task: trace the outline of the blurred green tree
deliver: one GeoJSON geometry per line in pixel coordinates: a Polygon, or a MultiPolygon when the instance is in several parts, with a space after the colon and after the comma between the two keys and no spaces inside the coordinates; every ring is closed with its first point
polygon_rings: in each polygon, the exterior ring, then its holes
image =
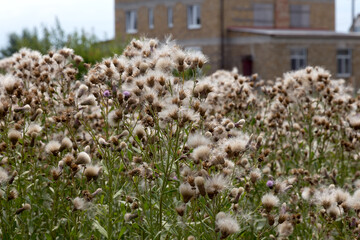
{"type": "MultiPolygon", "coordinates": [[[[29,49],[37,50],[43,54],[45,54],[50,50],[60,49],[61,48],[66,47],[74,49],[75,53],[83,57],[85,63],[93,64],[104,58],[112,56],[115,54],[121,54],[124,48],[125,44],[115,40],[105,41],[101,42],[95,34],[86,32],[82,30],[79,32],[75,31],[66,35],[57,17],[55,21],[55,26],[50,28],[43,26],[40,28],[41,34],[39,34],[39,30],[35,27],[33,30],[25,29],[19,34],[15,33],[11,33],[9,36],[8,45],[4,48],[0,49],[0,58],[2,58],[10,56],[24,47],[31,48],[29,49]]],[[[79,67],[79,71],[82,75],[86,71],[82,63],[79,67]]]]}

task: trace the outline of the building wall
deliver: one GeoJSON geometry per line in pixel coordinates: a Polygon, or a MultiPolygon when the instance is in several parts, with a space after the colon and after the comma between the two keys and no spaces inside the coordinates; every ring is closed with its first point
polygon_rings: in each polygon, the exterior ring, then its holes
{"type": "Polygon", "coordinates": [[[315,1],[309,0],[289,0],[289,4],[299,5],[304,4],[309,5],[310,7],[310,28],[324,30],[328,30],[335,31],[335,2],[332,0],[319,0],[315,1]]]}
{"type": "Polygon", "coordinates": [[[273,5],[274,14],[273,19],[273,27],[280,28],[290,28],[290,5],[308,5],[310,9],[310,25],[308,28],[328,30],[335,30],[335,0],[239,0],[225,0],[225,10],[226,14],[225,23],[225,27],[233,26],[254,27],[254,4],[260,3],[271,4],[273,5]]]}
{"type": "Polygon", "coordinates": [[[360,66],[360,41],[348,39],[341,40],[305,38],[276,38],[265,36],[254,36],[247,36],[247,42],[241,38],[234,36],[233,41],[228,44],[226,53],[228,57],[226,63],[227,68],[237,67],[242,74],[243,71],[241,59],[245,56],[250,54],[253,58],[253,72],[259,74],[262,79],[274,79],[281,76],[286,72],[291,71],[291,55],[290,50],[293,48],[307,48],[307,65],[312,66],[320,66],[330,71],[334,79],[342,78],[337,75],[337,49],[351,49],[352,53],[351,64],[352,72],[352,76],[347,79],[349,83],[354,84],[354,87],[360,88],[360,69],[356,66],[360,66]]]}
{"type": "MultiPolygon", "coordinates": [[[[177,42],[185,47],[200,47],[205,55],[209,56],[211,72],[217,69],[221,66],[221,50],[220,43],[221,41],[220,0],[115,0],[115,22],[116,38],[123,40],[129,40],[137,36],[155,37],[162,39],[166,36],[172,35],[177,42]],[[187,6],[191,4],[201,4],[201,29],[188,29],[187,24],[187,6]],[[138,30],[136,34],[127,34],[125,27],[125,12],[128,10],[137,10],[138,21],[138,30]],[[169,29],[167,19],[167,7],[173,7],[173,27],[169,29]],[[149,30],[149,18],[148,11],[149,7],[154,9],[154,28],[149,30]]],[[[310,9],[310,28],[319,29],[334,30],[335,25],[335,5],[334,0],[223,0],[225,13],[224,18],[224,34],[228,42],[233,37],[226,32],[227,27],[234,26],[243,26],[254,27],[254,4],[259,3],[272,4],[274,9],[274,18],[273,27],[284,28],[289,28],[290,24],[289,5],[309,5],[310,9]]],[[[273,73],[282,73],[284,69],[276,68],[272,65],[268,63],[272,61],[283,61],[276,58],[276,54],[265,55],[269,50],[277,47],[267,44],[256,48],[258,52],[255,57],[259,59],[264,55],[265,59],[260,60],[263,67],[255,66],[255,70],[263,71],[263,76],[269,76],[273,73]]],[[[230,52],[225,54],[225,61],[229,62],[229,59],[235,59],[231,64],[226,64],[229,68],[237,64],[241,60],[241,56],[231,56],[235,53],[230,52]]],[[[281,48],[278,48],[279,51],[285,51],[281,48]]]]}
{"type": "Polygon", "coordinates": [[[115,6],[116,10],[115,12],[116,26],[116,37],[125,39],[130,35],[125,32],[125,11],[136,9],[138,17],[138,32],[135,36],[142,35],[150,37],[156,37],[161,38],[170,34],[176,39],[183,40],[190,39],[205,38],[203,37],[211,38],[220,37],[220,12],[219,7],[221,3],[217,0],[198,0],[192,1],[188,0],[168,1],[164,0],[150,1],[146,1],[146,4],[139,0],[129,1],[131,0],[116,0],[115,6]],[[187,24],[187,6],[193,4],[201,4],[201,29],[188,29],[187,24]],[[149,29],[148,14],[148,10],[150,7],[154,8],[154,29],[149,29]],[[172,28],[168,28],[167,13],[167,7],[173,7],[173,21],[174,23],[172,28]]]}
{"type": "Polygon", "coordinates": [[[115,5],[115,16],[116,22],[115,26],[116,38],[126,41],[139,36],[153,37],[161,39],[171,35],[177,42],[185,47],[200,47],[204,54],[208,56],[210,60],[208,70],[212,72],[220,67],[220,18],[220,0],[177,0],[173,1],[165,0],[154,0],[150,1],[132,0],[116,0],[115,5]],[[199,4],[201,7],[201,28],[197,29],[188,29],[187,22],[187,6],[192,4],[199,4]],[[125,13],[128,10],[137,10],[138,22],[138,30],[136,34],[126,34],[125,13]],[[167,15],[167,7],[173,7],[173,27],[169,29],[167,15]],[[154,29],[149,29],[149,15],[148,11],[149,7],[154,9],[154,29]]]}

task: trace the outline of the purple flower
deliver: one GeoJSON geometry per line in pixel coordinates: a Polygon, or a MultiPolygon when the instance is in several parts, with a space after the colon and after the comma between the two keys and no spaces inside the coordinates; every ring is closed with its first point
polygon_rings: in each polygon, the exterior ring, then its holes
{"type": "Polygon", "coordinates": [[[266,184],[268,186],[266,187],[272,188],[274,185],[274,181],[272,180],[268,180],[266,184]]]}
{"type": "Polygon", "coordinates": [[[105,90],[103,93],[104,96],[106,97],[110,97],[111,95],[110,91],[109,90],[105,90]]]}
{"type": "Polygon", "coordinates": [[[125,90],[124,92],[123,90],[123,95],[125,98],[129,98],[131,94],[130,92],[125,90]]]}

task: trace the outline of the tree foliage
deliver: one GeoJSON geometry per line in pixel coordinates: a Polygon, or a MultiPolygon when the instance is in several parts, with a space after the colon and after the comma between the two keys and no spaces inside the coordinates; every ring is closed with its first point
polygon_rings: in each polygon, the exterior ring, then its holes
{"type": "MultiPolygon", "coordinates": [[[[8,45],[4,48],[0,49],[0,58],[8,57],[17,52],[24,47],[39,51],[45,55],[50,50],[56,50],[64,47],[68,47],[74,49],[75,53],[83,57],[85,63],[95,63],[106,57],[112,56],[115,54],[121,54],[124,47],[124,44],[118,41],[111,40],[111,41],[100,42],[96,35],[92,33],[89,33],[83,30],[79,31],[75,31],[69,34],[66,34],[58,19],[56,19],[54,27],[49,28],[45,26],[40,27],[40,29],[36,28],[32,30],[28,29],[23,29],[21,33],[11,33],[8,38],[8,45]]],[[[83,73],[85,69],[81,68],[79,71],[83,73]]]]}

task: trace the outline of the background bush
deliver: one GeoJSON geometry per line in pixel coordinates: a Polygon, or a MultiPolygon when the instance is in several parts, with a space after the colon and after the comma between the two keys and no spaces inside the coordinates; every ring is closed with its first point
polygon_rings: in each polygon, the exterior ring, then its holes
{"type": "MultiPolygon", "coordinates": [[[[24,28],[20,34],[12,33],[9,36],[8,45],[0,50],[0,58],[8,57],[19,51],[23,47],[38,51],[43,54],[45,54],[50,50],[55,50],[67,47],[72,49],[84,59],[84,63],[94,64],[104,58],[112,56],[115,54],[121,54],[125,45],[125,44],[115,40],[103,41],[99,41],[98,37],[93,33],[89,33],[83,30],[66,34],[58,19],[55,20],[55,26],[49,28],[43,25],[40,29],[36,28],[32,30],[24,28]]],[[[86,70],[82,63],[79,67],[79,74],[84,74],[86,70]]]]}

